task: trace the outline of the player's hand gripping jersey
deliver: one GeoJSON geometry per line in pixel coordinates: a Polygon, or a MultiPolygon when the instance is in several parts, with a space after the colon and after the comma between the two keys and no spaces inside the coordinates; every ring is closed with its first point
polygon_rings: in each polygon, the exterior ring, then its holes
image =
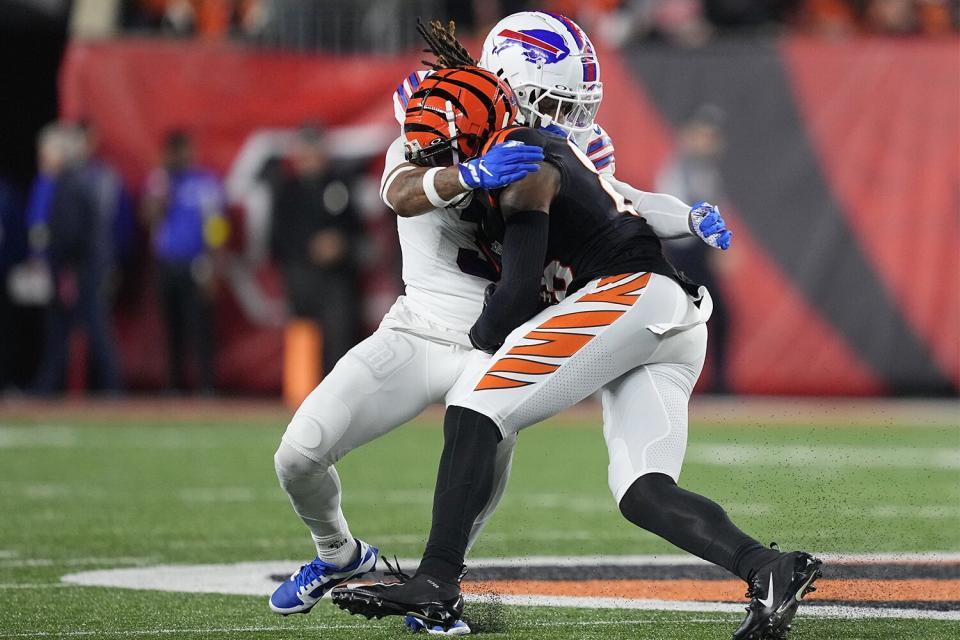
{"type": "MultiPolygon", "coordinates": [[[[679,274],[663,255],[659,239],[644,219],[600,176],[587,156],[571,141],[543,131],[522,127],[501,130],[487,141],[486,147],[508,140],[517,140],[544,147],[545,162],[558,169],[560,179],[559,189],[550,206],[548,236],[541,295],[543,304],[557,303],[596,278],[622,273],[651,272],[667,276],[677,281],[691,296],[698,296],[698,287],[679,274]]],[[[472,331],[476,345],[491,351],[501,344],[507,333],[528,318],[515,315],[523,312],[517,307],[505,308],[501,306],[486,308],[472,331]]],[[[498,207],[499,190],[483,194],[488,208],[483,227],[489,247],[488,255],[497,255],[501,249],[503,219],[498,207]]]]}

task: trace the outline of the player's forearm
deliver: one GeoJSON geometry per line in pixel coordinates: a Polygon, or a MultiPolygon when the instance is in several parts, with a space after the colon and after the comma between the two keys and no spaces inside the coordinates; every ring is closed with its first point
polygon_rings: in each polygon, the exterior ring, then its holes
{"type": "Polygon", "coordinates": [[[612,177],[605,177],[617,192],[632,203],[637,212],[646,220],[658,237],[665,239],[685,237],[695,235],[690,226],[690,206],[679,199],[669,194],[645,192],[637,189],[612,177]]]}
{"type": "Polygon", "coordinates": [[[542,211],[523,211],[512,215],[507,219],[503,243],[502,273],[500,283],[481,315],[470,331],[471,341],[476,348],[493,353],[504,341],[511,331],[534,315],[540,308],[540,289],[548,239],[548,215],[542,211]]]}
{"type": "Polygon", "coordinates": [[[384,199],[397,215],[403,217],[412,217],[424,214],[437,208],[440,201],[448,202],[469,191],[460,182],[458,164],[429,173],[431,169],[419,167],[408,168],[398,167],[395,175],[390,177],[385,190],[384,199]],[[426,191],[431,187],[424,180],[431,180],[434,193],[434,203],[426,191]]]}

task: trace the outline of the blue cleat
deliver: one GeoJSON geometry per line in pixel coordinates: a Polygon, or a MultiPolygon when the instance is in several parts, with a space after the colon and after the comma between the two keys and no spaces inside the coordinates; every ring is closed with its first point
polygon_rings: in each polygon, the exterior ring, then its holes
{"type": "Polygon", "coordinates": [[[432,624],[411,616],[404,617],[404,625],[414,633],[419,633],[424,632],[430,635],[449,636],[463,636],[468,635],[472,632],[470,628],[464,620],[459,620],[446,630],[442,626],[432,624]]]}
{"type": "Polygon", "coordinates": [[[360,540],[356,540],[359,551],[357,560],[342,568],[325,563],[319,557],[304,565],[276,589],[270,598],[270,609],[276,613],[283,615],[298,613],[307,613],[331,589],[344,581],[361,576],[375,568],[378,557],[378,549],[360,540]]]}

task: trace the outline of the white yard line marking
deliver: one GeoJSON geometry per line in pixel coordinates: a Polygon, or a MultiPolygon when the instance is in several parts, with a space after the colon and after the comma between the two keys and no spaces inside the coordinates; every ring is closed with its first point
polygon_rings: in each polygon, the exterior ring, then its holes
{"type": "Polygon", "coordinates": [[[0,560],[0,568],[19,568],[61,566],[73,567],[92,566],[143,565],[158,561],[158,557],[153,557],[85,557],[61,559],[35,558],[10,559],[0,560]]]}
{"type": "MultiPolygon", "coordinates": [[[[578,608],[587,609],[603,609],[732,613],[741,614],[744,609],[743,603],[650,600],[617,598],[561,596],[535,596],[501,596],[500,600],[506,605],[578,608]]],[[[960,611],[936,611],[913,609],[895,609],[843,606],[806,606],[800,610],[799,617],[836,618],[866,618],[960,620],[960,611]]]]}
{"type": "Polygon", "coordinates": [[[689,446],[685,458],[687,462],[715,466],[757,465],[798,467],[915,468],[960,469],[960,448],[867,446],[850,444],[814,445],[733,444],[696,442],[689,446]]]}
{"type": "MultiPolygon", "coordinates": [[[[7,633],[0,633],[0,638],[41,637],[73,637],[96,636],[127,637],[176,634],[223,634],[277,632],[293,632],[297,630],[288,626],[262,626],[254,627],[166,629],[118,630],[73,630],[56,632],[38,631],[7,633]]],[[[679,620],[649,618],[647,619],[599,620],[537,621],[520,622],[510,625],[511,630],[530,628],[575,627],[588,627],[629,625],[702,624],[730,623],[730,618],[686,618],[679,620]]],[[[350,624],[320,624],[310,626],[310,630],[329,631],[353,629],[371,631],[370,623],[350,624]]]]}
{"type": "Polygon", "coordinates": [[[76,446],[79,441],[76,430],[68,426],[52,425],[13,426],[0,424],[0,449],[41,448],[64,448],[76,446]]]}
{"type": "Polygon", "coordinates": [[[37,589],[62,588],[76,588],[80,586],[72,584],[51,582],[52,583],[0,583],[0,591],[6,590],[37,589]]]}
{"type": "Polygon", "coordinates": [[[177,496],[182,501],[190,503],[214,503],[212,504],[243,502],[254,502],[258,497],[257,492],[248,487],[195,487],[178,491],[177,496]]]}
{"type": "Polygon", "coordinates": [[[104,488],[93,488],[89,486],[51,483],[24,482],[12,481],[2,481],[0,486],[5,494],[10,495],[15,494],[23,498],[40,500],[79,497],[86,499],[106,499],[113,496],[104,488]]]}
{"type": "Polygon", "coordinates": [[[953,505],[935,505],[917,506],[895,505],[879,505],[865,510],[849,509],[850,508],[840,510],[841,515],[855,517],[868,517],[888,519],[908,518],[931,519],[953,519],[960,518],[960,507],[953,505]]]}
{"type": "MultiPolygon", "coordinates": [[[[468,565],[478,567],[541,567],[550,566],[573,567],[599,565],[640,566],[692,565],[708,565],[706,561],[688,554],[655,554],[650,555],[566,556],[544,556],[468,559],[468,565]]],[[[906,563],[925,562],[960,562],[960,552],[887,552],[870,554],[858,553],[828,553],[816,554],[824,561],[838,564],[849,563],[859,564],[870,562],[906,563]]],[[[399,559],[406,565],[416,565],[419,561],[415,559],[399,559]]]]}
{"type": "MultiPolygon", "coordinates": [[[[287,575],[301,564],[302,560],[275,561],[196,565],[159,565],[146,568],[142,566],[85,571],[63,576],[62,582],[84,586],[150,589],[164,591],[264,596],[271,594],[277,584],[270,579],[270,575],[287,575]]],[[[477,558],[469,560],[469,566],[476,568],[528,567],[587,567],[599,565],[636,566],[700,566],[708,564],[695,556],[663,554],[658,555],[610,556],[547,556],[500,558],[477,558]]],[[[932,563],[960,562],[960,552],[899,553],[874,554],[838,553],[819,554],[823,561],[834,564],[859,564],[872,562],[901,563],[927,562],[932,563]]],[[[78,564],[121,564],[123,559],[92,558],[76,560],[78,564]]],[[[408,558],[399,560],[405,569],[411,570],[418,565],[419,559],[408,558]]],[[[148,559],[129,558],[139,565],[148,559]]]]}

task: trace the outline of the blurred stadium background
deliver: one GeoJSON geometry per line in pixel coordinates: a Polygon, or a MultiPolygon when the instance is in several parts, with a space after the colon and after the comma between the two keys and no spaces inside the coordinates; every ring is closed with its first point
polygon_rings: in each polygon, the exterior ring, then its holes
{"type": "Polygon", "coordinates": [[[960,260],[955,245],[958,227],[958,52],[956,3],[925,0],[739,2],[690,0],[562,2],[323,1],[8,1],[3,2],[4,104],[0,122],[4,145],[0,175],[3,210],[1,387],[22,391],[140,393],[180,386],[231,395],[277,396],[283,385],[284,341],[304,336],[290,329],[290,318],[328,322],[333,354],[372,330],[401,289],[393,219],[375,194],[383,150],[396,134],[390,92],[419,62],[415,17],[452,17],[474,48],[497,17],[533,4],[569,12],[593,35],[600,49],[606,97],[598,119],[613,136],[618,176],[642,188],[719,201],[737,236],[737,249],[721,259],[682,244],[671,248],[682,266],[707,280],[724,303],[712,329],[713,346],[702,388],[750,394],[955,396],[960,382],[960,260]],[[160,193],[165,139],[178,131],[193,145],[196,166],[212,180],[212,206],[224,221],[205,247],[158,246],[159,222],[150,212],[151,194],[160,193]],[[86,287],[43,268],[45,253],[72,230],[49,227],[57,174],[85,163],[111,193],[103,202],[93,258],[103,264],[86,287]],[[275,205],[290,179],[312,155],[335,177],[318,196],[317,206],[346,214],[292,232],[331,232],[337,256],[324,266],[288,244],[275,205]],[[91,339],[62,327],[44,330],[52,302],[63,299],[84,313],[95,294],[107,308],[91,339]],[[281,267],[348,284],[349,297],[331,291],[327,302],[304,304],[281,267]],[[177,266],[190,260],[196,294],[177,292],[177,266]],[[172,353],[196,365],[179,377],[170,375],[172,353]],[[176,319],[180,301],[205,321],[192,324],[176,319]],[[296,142],[303,126],[316,127],[317,141],[296,142]],[[170,330],[183,335],[181,349],[166,348],[170,330]]]}
{"type": "MultiPolygon", "coordinates": [[[[0,637],[132,631],[172,625],[139,600],[113,601],[113,591],[70,593],[55,625],[30,594],[74,568],[165,562],[265,560],[305,555],[305,537],[270,475],[273,446],[294,406],[346,348],[371,332],[402,288],[395,222],[377,194],[384,149],[397,134],[390,94],[420,63],[416,17],[452,19],[473,51],[500,16],[534,7],[562,12],[579,21],[598,47],[605,98],[597,118],[614,140],[617,177],[643,189],[718,202],[735,234],[733,250],[721,256],[679,241],[667,248],[681,267],[709,284],[720,304],[711,326],[711,353],[694,402],[690,481],[707,491],[727,491],[735,513],[770,537],[796,510],[749,505],[752,477],[736,477],[749,447],[813,446],[824,463],[806,471],[787,464],[777,488],[813,480],[827,483],[799,511],[819,514],[826,496],[842,501],[823,528],[800,531],[792,541],[836,552],[960,552],[960,405],[960,4],[950,0],[0,0],[0,507],[0,554],[0,595],[27,613],[0,617],[0,637]],[[170,216],[165,168],[188,167],[203,214],[203,245],[195,246],[163,224],[170,216]],[[73,269],[51,269],[50,252],[83,254],[73,269]],[[228,519],[240,512],[245,540],[232,546],[214,542],[234,533],[228,519]],[[92,597],[122,624],[84,618],[92,597]],[[205,536],[199,510],[214,510],[223,523],[205,536]],[[91,189],[99,195],[92,207],[77,207],[73,193],[91,189]],[[145,487],[147,499],[126,492],[129,478],[145,487]],[[723,448],[729,469],[710,457],[711,446],[723,448]],[[61,511],[68,514],[67,530],[50,524],[61,511]]],[[[597,416],[589,406],[569,419],[577,425],[534,438],[559,461],[568,447],[596,445],[595,481],[574,502],[543,496],[543,486],[578,489],[523,444],[504,510],[512,521],[534,528],[534,516],[558,527],[587,513],[609,528],[579,527],[584,537],[515,537],[506,520],[496,519],[478,554],[513,555],[516,540],[527,540],[541,555],[667,550],[620,523],[613,505],[600,517],[583,504],[606,504],[597,416]],[[599,549],[585,542],[612,530],[614,542],[599,549]]],[[[354,498],[374,506],[378,483],[397,483],[378,516],[347,511],[410,557],[419,554],[439,443],[438,414],[430,414],[409,433],[347,460],[343,483],[362,482],[354,498]],[[395,452],[426,461],[391,477],[395,452]],[[355,472],[366,465],[380,469],[372,479],[355,472]]],[[[223,601],[210,629],[263,625],[265,606],[254,615],[223,601]]],[[[188,630],[206,625],[186,600],[161,601],[188,630]]],[[[829,635],[825,627],[798,638],[915,637],[910,630],[875,627],[874,635],[829,635]]],[[[715,621],[689,621],[670,638],[716,637],[715,621]]],[[[960,587],[955,565],[944,574],[953,581],[939,600],[958,606],[960,587]]],[[[956,637],[957,626],[930,627],[925,638],[956,637]]],[[[356,629],[337,617],[333,637],[356,637],[356,629]]]]}

